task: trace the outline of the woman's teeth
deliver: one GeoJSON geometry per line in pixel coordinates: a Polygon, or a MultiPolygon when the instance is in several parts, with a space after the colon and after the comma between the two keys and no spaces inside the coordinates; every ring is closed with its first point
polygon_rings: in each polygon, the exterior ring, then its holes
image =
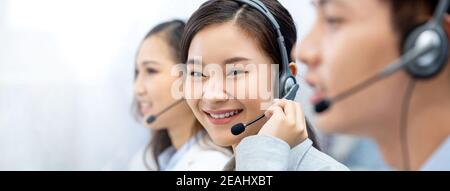
{"type": "Polygon", "coordinates": [[[231,117],[239,113],[239,111],[233,111],[231,112],[219,114],[214,114],[210,113],[210,116],[215,119],[222,119],[231,117]]]}

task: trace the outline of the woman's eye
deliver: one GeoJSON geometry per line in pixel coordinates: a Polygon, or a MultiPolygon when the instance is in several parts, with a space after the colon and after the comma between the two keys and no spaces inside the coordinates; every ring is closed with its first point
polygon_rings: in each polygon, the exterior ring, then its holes
{"type": "Polygon", "coordinates": [[[343,21],[343,19],[342,18],[329,16],[330,17],[327,17],[326,16],[325,21],[328,27],[329,26],[331,28],[336,29],[343,21]]]}
{"type": "Polygon", "coordinates": [[[199,77],[197,78],[205,77],[201,72],[197,72],[193,71],[189,73],[191,74],[190,75],[194,77],[199,77]]]}
{"type": "Polygon", "coordinates": [[[249,72],[242,70],[234,70],[228,73],[229,76],[236,76],[240,74],[246,74],[249,72]]]}
{"type": "Polygon", "coordinates": [[[146,72],[151,75],[154,74],[158,73],[158,71],[154,69],[150,68],[148,68],[147,67],[146,72]]]}

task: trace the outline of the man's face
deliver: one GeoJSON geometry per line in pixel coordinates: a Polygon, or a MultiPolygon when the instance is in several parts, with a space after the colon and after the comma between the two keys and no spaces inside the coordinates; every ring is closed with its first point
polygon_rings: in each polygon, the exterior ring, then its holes
{"type": "MultiPolygon", "coordinates": [[[[379,0],[314,0],[313,3],[316,7],[317,17],[313,28],[304,40],[299,44],[297,58],[308,66],[307,81],[315,90],[315,95],[310,98],[312,104],[316,104],[322,99],[335,96],[353,87],[377,73],[400,56],[399,47],[399,40],[392,24],[389,4],[379,0]]],[[[401,71],[335,104],[325,112],[317,116],[317,126],[326,132],[333,132],[350,133],[362,135],[370,135],[380,130],[384,126],[389,126],[385,123],[397,123],[400,105],[407,77],[405,71],[401,71]]]]}

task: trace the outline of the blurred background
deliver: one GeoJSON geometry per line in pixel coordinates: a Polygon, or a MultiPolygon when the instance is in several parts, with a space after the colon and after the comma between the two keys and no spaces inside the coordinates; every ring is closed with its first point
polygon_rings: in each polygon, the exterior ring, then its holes
{"type": "MultiPolygon", "coordinates": [[[[132,117],[131,108],[133,86],[134,57],[141,40],[149,29],[160,22],[172,19],[187,19],[190,15],[204,0],[63,0],[0,0],[0,170],[122,170],[134,153],[149,141],[149,132],[132,117]]],[[[374,145],[370,141],[358,138],[335,135],[322,135],[325,151],[356,170],[386,170],[374,145]]],[[[280,0],[291,12],[298,26],[300,39],[307,33],[314,20],[314,10],[309,0],[280,0]]],[[[312,120],[311,107],[307,102],[311,92],[301,78],[305,70],[303,65],[298,79],[303,83],[297,98],[303,105],[308,115],[312,120]]]]}

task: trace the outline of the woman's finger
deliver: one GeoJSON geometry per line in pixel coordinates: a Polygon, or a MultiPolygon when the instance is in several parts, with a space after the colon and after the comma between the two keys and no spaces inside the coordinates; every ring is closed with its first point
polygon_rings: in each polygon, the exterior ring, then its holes
{"type": "Polygon", "coordinates": [[[296,108],[296,102],[287,100],[284,100],[285,104],[284,108],[284,112],[286,116],[287,121],[291,123],[295,123],[297,122],[296,117],[297,119],[296,108]]]}
{"type": "Polygon", "coordinates": [[[273,105],[266,110],[265,115],[268,118],[276,117],[280,119],[284,119],[285,117],[283,109],[277,104],[275,105],[273,105]]]}
{"type": "Polygon", "coordinates": [[[306,125],[306,120],[303,110],[300,105],[299,103],[295,103],[296,113],[296,118],[297,118],[296,122],[300,125],[300,124],[302,125],[306,125]]]}

